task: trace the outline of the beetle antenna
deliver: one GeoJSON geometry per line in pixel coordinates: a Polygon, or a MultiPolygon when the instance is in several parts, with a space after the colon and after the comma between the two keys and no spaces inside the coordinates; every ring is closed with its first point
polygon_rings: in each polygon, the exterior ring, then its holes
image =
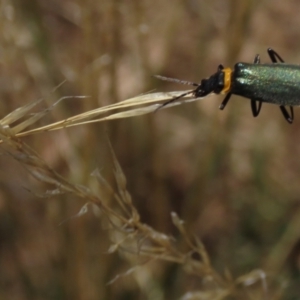
{"type": "MultiPolygon", "coordinates": [[[[159,75],[154,75],[152,76],[161,80],[178,83],[181,84],[194,86],[199,87],[200,85],[200,84],[188,81],[186,81],[174,78],[167,77],[159,75]]],[[[167,101],[158,107],[155,111],[155,112],[162,108],[179,99],[187,95],[195,93],[196,89],[182,94],[167,101]]]]}
{"type": "Polygon", "coordinates": [[[195,93],[195,90],[193,90],[182,94],[167,101],[159,106],[154,112],[155,112],[168,105],[173,102],[174,102],[179,99],[185,96],[190,94],[195,93]]]}
{"type": "Polygon", "coordinates": [[[174,78],[166,77],[159,75],[153,75],[153,77],[155,77],[161,80],[172,82],[178,83],[181,84],[196,86],[199,86],[200,84],[188,81],[186,81],[174,78]]]}

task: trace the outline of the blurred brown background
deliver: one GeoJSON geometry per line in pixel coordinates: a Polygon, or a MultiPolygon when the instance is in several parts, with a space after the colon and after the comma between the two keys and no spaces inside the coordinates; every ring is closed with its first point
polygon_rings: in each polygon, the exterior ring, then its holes
{"type": "MultiPolygon", "coordinates": [[[[90,185],[90,173],[98,166],[109,181],[112,177],[112,167],[106,137],[107,132],[117,157],[127,177],[128,188],[144,222],[167,234],[176,234],[170,218],[170,211],[176,211],[185,222],[188,232],[201,238],[216,269],[222,273],[226,268],[235,276],[260,268],[267,273],[275,289],[282,289],[282,296],[275,299],[300,299],[300,131],[300,112],[295,108],[295,122],[290,126],[283,118],[277,106],[265,104],[258,118],[253,119],[248,100],[234,96],[224,111],[217,110],[223,96],[211,96],[204,100],[160,111],[154,114],[102,124],[95,124],[31,136],[23,139],[32,147],[58,172],[75,183],[90,185]]],[[[231,1],[217,0],[208,1],[110,0],[89,1],[77,0],[0,0],[0,109],[2,117],[18,107],[43,97],[48,105],[64,95],[91,95],[85,100],[67,100],[40,123],[44,124],[153,90],[160,91],[180,90],[186,87],[156,80],[151,75],[158,74],[197,82],[215,72],[219,63],[230,66],[239,61],[252,62],[255,54],[260,53],[262,62],[270,62],[266,49],[272,46],[288,63],[300,63],[300,1],[292,0],[231,1]],[[53,89],[65,79],[66,83],[52,93],[53,89]]],[[[178,266],[166,263],[145,264],[141,272],[121,278],[111,285],[106,285],[109,281],[135,264],[134,260],[130,263],[120,254],[106,254],[110,244],[107,233],[100,220],[90,213],[80,218],[71,219],[59,226],[61,222],[76,214],[84,204],[82,200],[66,195],[43,199],[34,195],[48,189],[31,178],[23,167],[5,154],[0,159],[0,299],[178,299],[190,289],[197,289],[197,283],[188,281],[178,266]]]]}

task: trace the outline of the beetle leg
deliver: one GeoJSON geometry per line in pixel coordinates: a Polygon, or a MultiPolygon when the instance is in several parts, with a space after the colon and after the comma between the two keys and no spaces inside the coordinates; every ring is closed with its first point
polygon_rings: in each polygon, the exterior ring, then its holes
{"type": "Polygon", "coordinates": [[[257,100],[252,99],[250,100],[251,102],[251,108],[253,116],[256,117],[259,115],[262,105],[262,101],[257,101],[257,100]],[[257,107],[257,102],[258,102],[258,106],[257,107]]]}
{"type": "Polygon", "coordinates": [[[232,94],[230,93],[228,93],[224,99],[219,107],[220,110],[223,110],[227,104],[230,99],[230,98],[232,94]]]}
{"type": "Polygon", "coordinates": [[[270,58],[273,63],[278,63],[278,60],[283,63],[284,63],[284,61],[279,54],[272,49],[273,48],[268,48],[267,50],[270,58]]]}
{"type": "Polygon", "coordinates": [[[253,63],[255,64],[259,64],[260,62],[260,58],[259,54],[257,54],[254,59],[253,63]]]}
{"type": "Polygon", "coordinates": [[[292,124],[294,119],[294,113],[293,108],[294,107],[290,106],[290,115],[288,112],[286,108],[284,108],[286,107],[281,105],[280,108],[282,113],[284,117],[288,123],[292,124]]]}
{"type": "Polygon", "coordinates": [[[294,110],[292,106],[290,106],[291,118],[293,122],[294,119],[294,110]]]}

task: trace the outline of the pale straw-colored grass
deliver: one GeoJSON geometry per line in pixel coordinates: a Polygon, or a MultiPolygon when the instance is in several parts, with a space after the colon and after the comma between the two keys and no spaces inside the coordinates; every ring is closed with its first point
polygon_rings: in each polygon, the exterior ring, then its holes
{"type": "MultiPolygon", "coordinates": [[[[184,223],[175,212],[170,212],[173,223],[179,233],[180,239],[185,241],[185,247],[174,237],[158,231],[141,221],[140,215],[134,205],[126,185],[126,178],[111,147],[116,187],[115,191],[105,179],[97,168],[91,175],[97,180],[101,196],[86,186],[72,183],[47,165],[39,155],[22,141],[19,137],[49,130],[56,130],[72,126],[76,126],[94,122],[130,117],[152,112],[158,109],[162,102],[183,92],[173,92],[171,93],[158,93],[143,95],[115,104],[100,108],[51,124],[28,131],[23,131],[29,126],[34,125],[36,121],[42,118],[61,101],[69,97],[61,98],[49,108],[40,112],[30,115],[29,113],[41,100],[29,104],[17,109],[2,119],[0,123],[0,136],[4,151],[25,167],[32,176],[41,182],[51,184],[53,188],[38,196],[47,197],[65,193],[69,193],[82,199],[84,204],[81,210],[75,217],[79,217],[91,209],[100,217],[104,226],[108,230],[111,241],[111,245],[108,250],[109,254],[118,251],[144,260],[143,264],[159,260],[180,265],[185,272],[199,279],[201,290],[189,291],[180,298],[185,300],[200,299],[233,299],[277,299],[276,297],[270,298],[266,275],[263,270],[255,270],[242,276],[235,278],[226,270],[223,275],[212,266],[209,255],[201,241],[195,237],[191,237],[185,228],[184,223]],[[116,109],[121,109],[125,111],[115,113],[116,109]],[[137,107],[143,103],[144,107],[137,107]],[[99,116],[109,113],[104,117],[99,116]],[[18,125],[12,126],[13,122],[18,125]]],[[[120,278],[139,271],[142,266],[136,264],[123,274],[119,274],[108,283],[113,284],[120,278]]],[[[196,99],[185,99],[180,102],[192,101],[196,99]]],[[[176,105],[179,103],[171,103],[170,105],[176,105]]]]}
{"type": "MultiPolygon", "coordinates": [[[[184,97],[179,100],[162,107],[162,103],[180,95],[186,92],[183,91],[178,92],[158,93],[151,93],[142,95],[113,104],[91,110],[65,119],[57,122],[33,129],[25,131],[25,129],[40,119],[56,106],[61,101],[70,98],[85,98],[85,96],[64,97],[60,99],[49,108],[33,115],[28,115],[26,120],[19,124],[11,128],[12,132],[18,137],[26,136],[40,132],[57,130],[69,127],[117,119],[126,118],[152,113],[159,109],[163,109],[184,103],[201,99],[199,98],[184,97]],[[114,112],[117,110],[122,110],[119,112],[114,112]]],[[[19,118],[24,117],[28,114],[30,110],[42,101],[40,100],[34,102],[17,109],[0,121],[0,124],[8,126],[19,118]]]]}

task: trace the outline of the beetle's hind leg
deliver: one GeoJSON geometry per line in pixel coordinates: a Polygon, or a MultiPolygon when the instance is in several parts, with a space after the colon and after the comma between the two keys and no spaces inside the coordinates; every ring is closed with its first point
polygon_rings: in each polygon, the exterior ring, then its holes
{"type": "Polygon", "coordinates": [[[278,53],[271,48],[268,48],[267,50],[270,58],[273,63],[278,63],[278,59],[281,63],[284,63],[284,61],[278,53]]]}
{"type": "Polygon", "coordinates": [[[293,108],[294,107],[290,106],[290,115],[288,112],[285,106],[280,106],[281,111],[284,117],[288,123],[292,124],[294,119],[294,113],[293,108]]]}
{"type": "MultiPolygon", "coordinates": [[[[257,117],[259,115],[262,105],[262,101],[256,100],[254,99],[249,100],[251,101],[251,110],[254,117],[257,117]],[[258,106],[257,104],[258,101],[258,106]]],[[[260,62],[260,56],[257,54],[254,59],[253,63],[255,64],[259,64],[260,62]]]]}
{"type": "MultiPolygon", "coordinates": [[[[289,124],[293,123],[294,117],[294,113],[293,108],[294,107],[290,106],[290,115],[285,107],[286,106],[280,106],[281,111],[284,117],[289,124]]],[[[279,63],[278,60],[282,63],[284,63],[284,61],[279,54],[272,49],[273,48],[268,48],[268,50],[267,50],[271,60],[274,63],[279,63]]]]}

